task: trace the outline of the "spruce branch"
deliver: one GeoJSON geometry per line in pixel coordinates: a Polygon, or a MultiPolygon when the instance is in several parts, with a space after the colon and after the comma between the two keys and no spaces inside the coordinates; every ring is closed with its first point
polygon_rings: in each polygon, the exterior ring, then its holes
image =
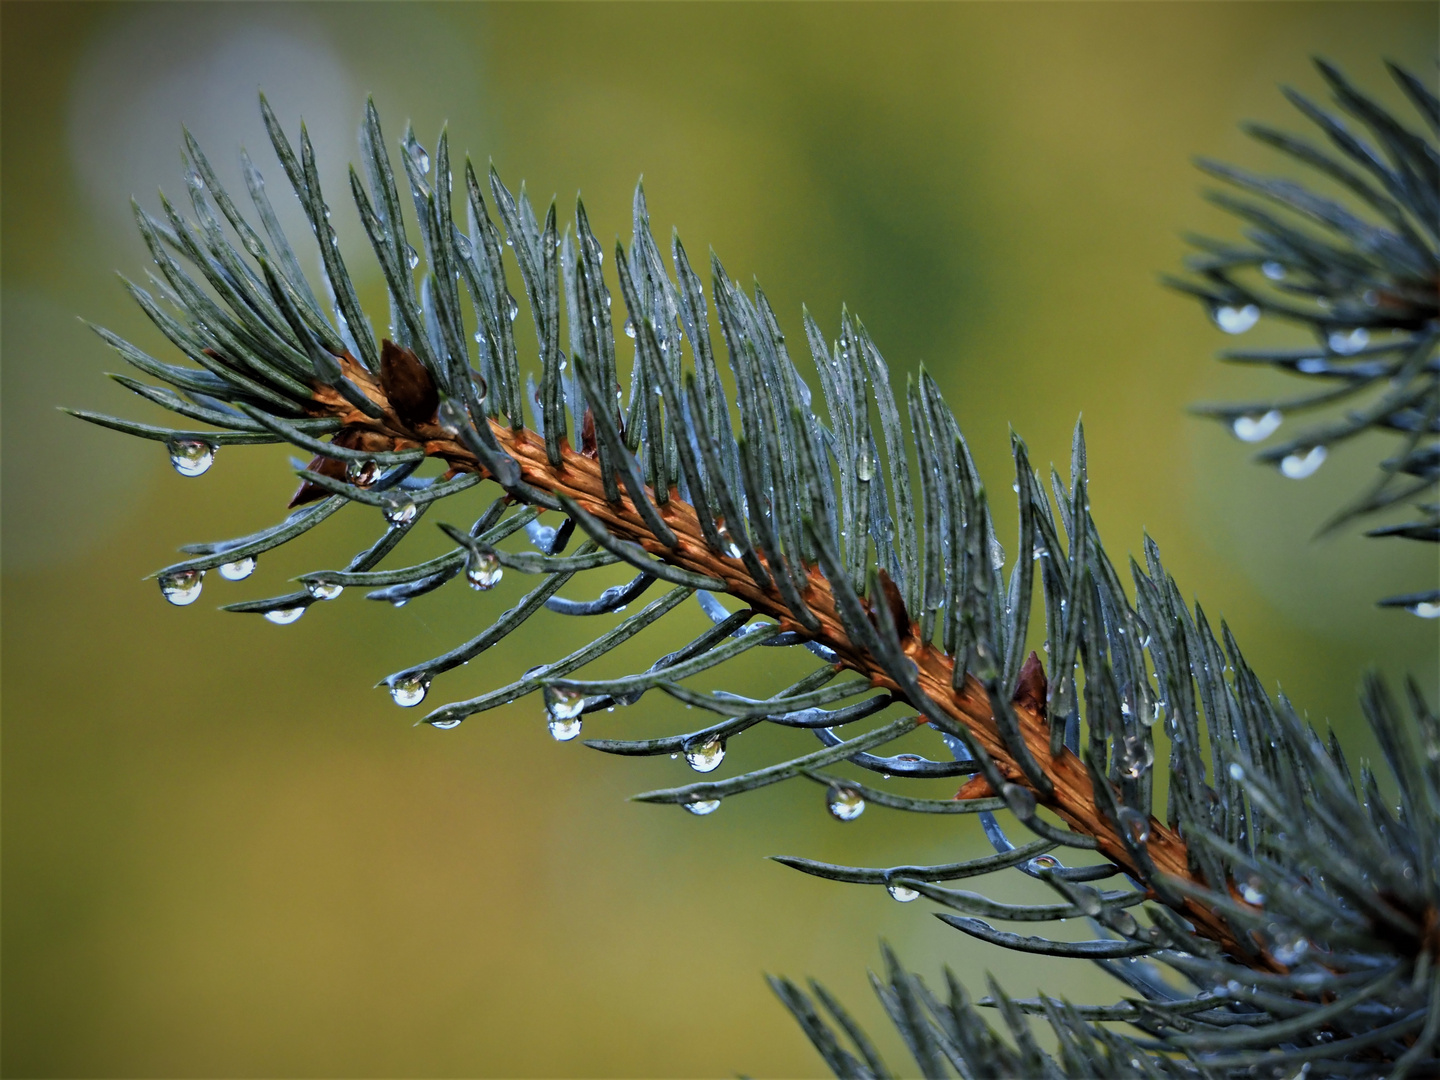
{"type": "MultiPolygon", "coordinates": [[[[727,741],[764,722],[814,733],[821,746],[749,772],[638,795],[707,815],[738,794],[799,777],[823,785],[831,815],[851,821],[869,804],[912,813],[976,813],[996,855],[943,866],[843,867],[783,856],[780,863],[822,878],[886,887],[897,900],[932,899],[953,928],[1010,950],[1097,961],[1137,996],[1104,1008],[1011,999],[995,984],[978,1003],[952,978],[945,1003],[890,955],[875,990],[926,1075],[1216,1075],[1317,1063],[1338,1073],[1430,1070],[1440,1021],[1440,722],[1413,685],[1404,712],[1374,679],[1361,702],[1386,754],[1399,804],[1387,803],[1368,769],[1356,784],[1338,748],[1265,691],[1228,630],[1188,605],[1147,538],[1144,567],[1131,560],[1133,603],[1090,518],[1084,435],[1077,425],[1068,479],[1051,470],[1047,490],[1018,436],[1012,442],[1020,523],[1010,572],[968,447],[934,380],[923,371],[896,395],[879,349],[847,310],[832,341],[806,312],[805,339],[826,406],[822,418],[763,291],[747,294],[714,257],[708,298],[677,236],[667,272],[637,186],[632,241],[613,253],[625,319],[617,336],[601,247],[579,202],[572,232],[487,175],[502,239],[473,166],[455,193],[445,132],[432,158],[409,129],[399,145],[421,251],[415,250],[377,112],[368,105],[351,190],[390,296],[390,331],[376,339],[340,249],[303,125],[298,155],[263,97],[265,125],[321,251],[319,291],[305,281],[252,161],[242,161],[263,236],[247,223],[188,134],[190,222],[166,201],[164,221],[136,212],[161,276],[135,298],[194,368],[166,364],[101,330],[126,361],[175,390],[121,379],[141,396],[216,430],[167,429],[79,411],[80,418],[165,443],[179,472],[199,476],[222,444],[285,441],[312,455],[285,521],[242,538],[184,548],[188,558],[159,572],[161,592],[176,605],[195,602],[208,571],[243,580],[262,557],[352,503],[381,511],[385,531],[343,567],[302,574],[300,590],[228,606],[285,625],[353,586],[398,606],[462,576],[485,592],[508,570],[540,579],[517,604],[464,644],[383,679],[399,706],[419,706],[435,683],[541,612],[567,618],[617,615],[661,580],[670,588],[574,650],[477,697],[439,706],[423,719],[438,729],[540,691],[557,741],[579,736],[585,714],[635,702],[653,690],[716,715],[709,726],[653,740],[591,740],[592,748],[618,755],[681,754],[702,775],[722,766],[727,741]],[[759,647],[808,649],[819,663],[795,684],[761,697],[693,690],[685,681],[759,647]],[[694,597],[713,627],[636,674],[597,681],[582,670],[694,597]],[[379,568],[427,512],[488,482],[500,493],[468,527],[441,520],[450,551],[407,567],[379,568]],[[1015,906],[935,884],[1015,868],[1055,891],[1057,903],[1015,906]],[[918,799],[823,771],[842,764],[895,779],[968,777],[953,800],[918,799]],[[522,373],[504,247],[512,248],[538,341],[539,381],[522,373]],[[1079,943],[996,929],[986,919],[1025,923],[1084,917],[1097,936],[1079,943]],[[588,601],[558,596],[573,578],[623,562],[636,576],[588,601]],[[1039,1049],[1024,1017],[1043,1014],[1057,1035],[1058,1061],[1039,1049]],[[1038,579],[1050,673],[1041,664],[1028,617],[1038,579]],[[728,398],[710,333],[711,303],[736,386],[728,398]],[[917,730],[932,739],[933,756],[882,751],[917,730]],[[1170,780],[1165,809],[1155,807],[1154,762],[1163,753],[1170,780]],[[622,336],[634,342],[627,400],[616,353],[622,336]],[[997,1011],[1014,1047],[981,1019],[980,1007],[997,1011]],[[1016,846],[997,813],[1036,837],[1016,846]],[[1159,974],[1162,962],[1194,989],[1182,990],[1159,974]],[[465,229],[452,216],[457,194],[467,207],[465,229]],[[416,475],[433,458],[441,477],[416,475]]],[[[838,1075],[886,1075],[873,1044],[823,987],[771,982],[838,1075]]]]}

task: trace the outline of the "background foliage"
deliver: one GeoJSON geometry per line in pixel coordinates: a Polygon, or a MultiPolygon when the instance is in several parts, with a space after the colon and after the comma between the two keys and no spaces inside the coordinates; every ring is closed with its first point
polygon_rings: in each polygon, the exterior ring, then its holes
{"type": "MultiPolygon", "coordinates": [[[[448,117],[454,141],[545,195],[582,186],[600,237],[628,231],[629,186],[642,170],[658,231],[675,221],[694,250],[712,242],[736,275],[758,274],[792,336],[803,299],[829,328],[842,298],[859,311],[898,373],[924,360],[943,386],[992,485],[1008,472],[1007,422],[1024,432],[1036,462],[1065,459],[1075,411],[1087,418],[1094,513],[1117,555],[1149,528],[1179,580],[1230,621],[1255,667],[1309,711],[1358,736],[1353,686],[1366,661],[1436,682],[1436,635],[1369,603],[1433,573],[1433,551],[1398,544],[1383,557],[1356,535],[1308,543],[1331,508],[1365,479],[1375,457],[1362,442],[1303,483],[1243,467],[1244,448],[1181,410],[1190,401],[1267,393],[1266,375],[1224,369],[1205,358],[1227,340],[1152,278],[1176,262],[1180,227],[1228,236],[1231,224],[1194,198],[1193,152],[1271,171],[1277,162],[1233,129],[1243,115],[1296,126],[1272,84],[1314,85],[1305,54],[1323,52],[1384,96],[1377,55],[1425,69],[1437,19],[1431,6],[628,9],[89,7],[6,5],[4,16],[4,879],[5,1072],[18,1073],[809,1073],[818,1063],[756,977],[761,969],[814,974],[859,1006],[860,968],[884,933],[912,967],[991,965],[1014,992],[1028,992],[1040,973],[867,891],[802,881],[757,857],[781,851],[858,864],[897,855],[901,825],[878,810],[843,828],[823,815],[818,789],[756,795],[707,820],[623,803],[626,793],[690,779],[679,763],[593,760],[550,742],[534,700],[449,733],[417,730],[369,682],[487,622],[523,585],[480,596],[448,590],[396,612],[349,597],[290,628],[164,605],[138,572],[171,561],[167,543],[236,534],[273,520],[293,484],[280,449],[223,453],[205,480],[180,481],[159,451],[55,418],[58,402],[138,414],[125,392],[97,378],[114,360],[70,318],[77,312],[156,346],[109,271],[143,266],[124,196],[179,188],[179,122],[189,123],[221,167],[241,139],[264,161],[252,93],[262,83],[287,122],[304,112],[336,189],[366,88],[389,117],[411,116],[425,139],[448,117]]],[[[975,823],[904,823],[907,858],[955,859],[984,848],[975,823]]],[[[374,522],[353,520],[264,565],[267,583],[353,550],[374,522]]],[[[520,671],[532,647],[559,652],[553,620],[497,648],[495,665],[520,671]]],[[[646,700],[614,735],[634,736],[676,704],[646,700]]],[[[1088,973],[1046,966],[1046,989],[1079,994],[1088,973]]],[[[1286,337],[1262,321],[1246,344],[1286,337]]],[[[216,580],[199,608],[227,600],[216,580]]],[[[362,299],[380,306],[378,275],[362,299]]]]}

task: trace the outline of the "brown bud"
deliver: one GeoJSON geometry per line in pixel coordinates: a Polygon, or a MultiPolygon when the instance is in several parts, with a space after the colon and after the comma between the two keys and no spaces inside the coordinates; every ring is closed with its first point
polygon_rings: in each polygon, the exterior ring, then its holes
{"type": "Polygon", "coordinates": [[[898,636],[902,641],[912,633],[910,618],[899,590],[885,569],[881,568],[878,572],[878,578],[882,593],[891,613],[898,636]]]}
{"type": "Polygon", "coordinates": [[[395,415],[406,425],[412,428],[432,422],[435,418],[439,402],[438,393],[430,374],[412,351],[385,339],[382,343],[381,355],[380,384],[395,415]]]}
{"type": "Polygon", "coordinates": [[[1013,703],[1034,713],[1042,719],[1046,717],[1048,684],[1043,665],[1036,652],[1032,651],[1020,670],[1017,687],[1012,699],[1013,703]]]}
{"type": "Polygon", "coordinates": [[[953,799],[960,801],[994,797],[996,793],[987,780],[982,775],[976,775],[964,784],[957,792],[953,799]]]}

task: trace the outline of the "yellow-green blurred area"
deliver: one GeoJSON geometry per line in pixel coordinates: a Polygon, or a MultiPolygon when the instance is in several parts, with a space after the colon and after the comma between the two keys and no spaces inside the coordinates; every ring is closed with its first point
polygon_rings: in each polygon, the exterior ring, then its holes
{"type": "MultiPolygon", "coordinates": [[[[193,130],[234,191],[242,142],[256,158],[296,243],[309,240],[260,126],[254,92],[263,88],[293,137],[304,115],[363,299],[384,326],[384,289],[348,199],[345,174],[367,90],[374,93],[393,147],[409,118],[427,146],[447,120],[453,146],[569,216],[578,189],[603,242],[628,237],[631,189],[642,173],[662,248],[673,223],[699,266],[711,244],[736,278],[761,281],[796,344],[803,301],[833,335],[842,301],[861,316],[901,381],[924,362],[961,418],[1013,551],[1009,426],[1025,436],[1036,464],[1068,460],[1071,427],[1082,413],[1089,440],[1093,511],[1117,566],[1152,534],[1186,595],[1229,624],[1267,686],[1368,755],[1353,689],[1367,664],[1436,687],[1437,627],[1372,602],[1435,583],[1434,547],[1315,529],[1369,481],[1387,441],[1356,439],[1304,482],[1247,463],[1249,449],[1185,406],[1286,391],[1283,379],[1213,361],[1228,339],[1156,276],[1178,266],[1184,229],[1233,238],[1239,226],[1201,200],[1192,154],[1293,173],[1235,128],[1246,117],[1302,128],[1276,85],[1324,93],[1308,57],[1328,56],[1383,101],[1403,109],[1380,60],[1388,56],[1433,81],[1438,9],[1428,4],[801,6],[3,5],[3,459],[4,475],[3,1068],[6,1075],[804,1076],[821,1066],[761,975],[817,976],[854,1009],[898,1068],[902,1057],[864,978],[883,937],[935,986],[947,962],[980,994],[989,969],[1012,991],[1113,1001],[1124,989],[1087,964],[1002,953],[875,889],[822,882],[763,860],[778,852],[862,865],[955,861],[986,849],[974,818],[904,816],[873,807],[851,825],[828,818],[822,789],[801,780],[728,801],[711,817],[626,802],[626,795],[691,779],[683,761],[608,757],[550,739],[533,697],[440,733],[395,706],[374,682],[474,635],[522,594],[518,573],[487,595],[453,584],[398,611],[350,592],[288,627],[217,611],[219,604],[284,592],[293,574],[341,565],[381,529],[377,512],[353,506],[236,585],[211,575],[196,606],[171,608],[145,575],[175,559],[177,544],[237,536],[277,521],[296,482],[283,448],[225,448],[203,478],[177,477],[160,446],[83,425],[54,410],[67,404],[159,423],[162,414],[103,376],[123,362],[75,319],[80,314],[177,363],[113,274],[143,280],[148,263],[127,203],[181,190],[181,124],[193,130]]],[[[425,706],[479,693],[585,642],[593,624],[544,613],[467,668],[438,679],[425,706]]],[[[631,709],[586,718],[585,735],[624,738],[692,730],[707,721],[655,693],[631,709]]],[[[638,670],[706,625],[692,604],[595,670],[638,670]]],[[[803,658],[764,649],[710,685],[759,695],[807,671],[803,658]]],[[[804,731],[737,738],[718,777],[811,748],[804,731]]],[[[1261,322],[1244,344],[1301,344],[1301,331],[1261,322]]],[[[485,502],[475,491],[430,515],[465,525],[485,502]]],[[[425,524],[407,550],[418,559],[442,550],[438,531],[425,524]]],[[[979,886],[1004,899],[1023,891],[1004,875],[979,886]]],[[[618,572],[569,586],[580,597],[623,578],[618,572]]]]}

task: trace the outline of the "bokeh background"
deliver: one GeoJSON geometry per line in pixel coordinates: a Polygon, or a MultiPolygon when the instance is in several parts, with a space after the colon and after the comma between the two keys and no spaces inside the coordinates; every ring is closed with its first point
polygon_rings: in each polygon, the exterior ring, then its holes
{"type": "MultiPolygon", "coordinates": [[[[959,858],[984,846],[973,821],[920,822],[874,809],[850,826],[826,817],[819,788],[784,785],[733,802],[709,819],[625,802],[628,793],[686,780],[683,762],[614,759],[550,740],[533,699],[437,733],[370,688],[379,677],[466,638],[509,604],[523,582],[480,596],[457,584],[397,611],[350,594],[287,628],[215,611],[220,602],[275,593],[293,573],[341,562],[378,524],[353,509],[237,586],[212,578],[194,608],[170,608],[142,576],[172,560],[178,543],[237,535],[276,520],[295,482],[281,448],[225,449],[203,479],[178,478],[160,447],[84,426],[53,411],[61,403],[152,419],[151,408],[102,376],[122,363],[75,318],[80,314],[168,356],[113,274],[144,275],[127,199],[180,188],[180,124],[190,126],[232,183],[242,142],[282,192],[253,98],[262,86],[291,130],[305,116],[337,208],[366,90],[374,93],[393,139],[409,117],[427,143],[447,120],[454,145],[567,210],[581,189],[600,237],[626,236],[632,184],[643,173],[659,235],[677,224],[693,256],[713,245],[736,277],[758,276],[794,338],[803,300],[832,332],[843,300],[863,317],[897,373],[925,363],[943,384],[993,490],[1008,497],[1008,425],[1025,435],[1036,462],[1067,459],[1071,426],[1082,412],[1089,437],[1094,512],[1117,563],[1153,534],[1185,591],[1231,625],[1262,677],[1365,754],[1353,689],[1365,664],[1437,683],[1436,625],[1372,607],[1374,598],[1434,582],[1434,549],[1345,535],[1313,541],[1318,524],[1367,480],[1384,442],[1358,440],[1301,483],[1246,463],[1246,448],[1184,406],[1275,389],[1272,379],[1211,360],[1227,339],[1155,276],[1177,265],[1184,228],[1233,236],[1234,225],[1200,201],[1193,153],[1276,169],[1234,126],[1244,117],[1298,126],[1276,84],[1322,92],[1307,57],[1324,54],[1391,103],[1383,56],[1434,78],[1434,4],[1205,4],[870,6],[9,4],[3,18],[3,1070],[6,1075],[815,1075],[820,1063],[762,982],[762,971],[821,977],[894,1049],[864,980],[882,936],[932,979],[947,962],[974,984],[990,969],[1015,992],[1114,993],[1086,969],[997,953],[883,893],[803,878],[761,857],[786,852],[871,865],[959,858]]],[[[466,695],[576,645],[582,630],[544,616],[431,694],[466,695]]],[[[618,736],[684,729],[676,704],[651,700],[586,728],[618,736]]],[[[701,618],[692,614],[626,653],[616,666],[645,664],[701,618]]],[[[792,744],[782,734],[733,749],[727,773],[792,744]]],[[[770,688],[790,679],[754,665],[740,681],[770,688]]],[[[1261,324],[1246,342],[1294,341],[1296,332],[1261,324]]],[[[359,224],[340,209],[342,240],[359,253],[359,224]]],[[[362,269],[365,298],[381,303],[379,273],[362,269]]]]}

